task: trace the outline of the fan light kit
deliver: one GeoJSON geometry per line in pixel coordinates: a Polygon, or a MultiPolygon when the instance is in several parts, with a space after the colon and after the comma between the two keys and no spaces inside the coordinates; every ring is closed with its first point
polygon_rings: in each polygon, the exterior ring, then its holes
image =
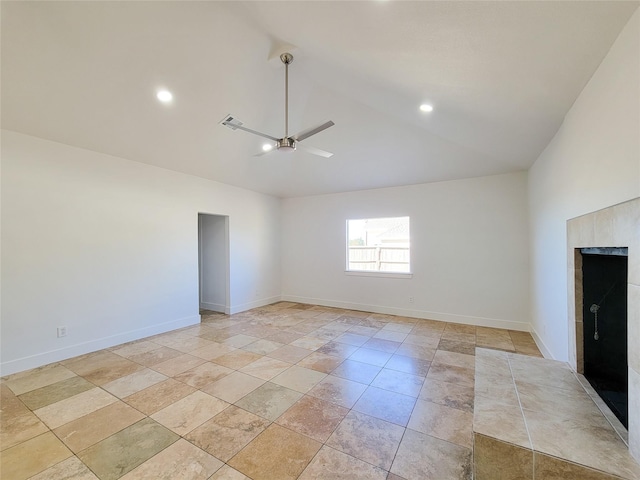
{"type": "Polygon", "coordinates": [[[327,158],[332,157],[332,153],[302,144],[300,142],[334,125],[334,121],[328,121],[322,124],[303,131],[289,137],[288,128],[288,69],[293,60],[293,55],[289,53],[283,53],[280,58],[285,67],[285,129],[283,138],[279,138],[244,127],[242,122],[229,114],[219,123],[233,130],[238,129],[274,141],[274,145],[268,144],[263,145],[263,152],[255,156],[265,155],[274,149],[287,152],[292,152],[299,147],[309,153],[327,158]]]}
{"type": "Polygon", "coordinates": [[[162,90],[158,91],[156,96],[161,102],[166,103],[170,102],[173,98],[173,97],[172,93],[167,90],[162,90]]]}

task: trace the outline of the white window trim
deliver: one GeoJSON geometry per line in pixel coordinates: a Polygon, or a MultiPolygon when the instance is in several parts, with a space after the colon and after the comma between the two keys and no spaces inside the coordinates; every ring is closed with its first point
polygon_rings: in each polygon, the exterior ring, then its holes
{"type": "Polygon", "coordinates": [[[351,276],[379,277],[390,278],[407,279],[411,279],[413,275],[411,272],[395,272],[373,271],[345,270],[345,274],[351,276]]]}

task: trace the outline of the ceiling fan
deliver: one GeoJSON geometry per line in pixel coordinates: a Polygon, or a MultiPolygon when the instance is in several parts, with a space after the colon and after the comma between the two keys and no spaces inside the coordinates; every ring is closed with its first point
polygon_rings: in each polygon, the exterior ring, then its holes
{"type": "Polygon", "coordinates": [[[334,121],[328,121],[322,124],[308,129],[291,136],[289,136],[288,129],[288,68],[293,60],[293,55],[289,53],[282,53],[280,58],[285,67],[285,132],[283,137],[279,138],[244,127],[241,121],[231,115],[227,115],[220,123],[225,126],[233,130],[239,129],[258,136],[271,140],[276,143],[263,147],[263,152],[256,155],[257,157],[268,153],[274,149],[289,152],[295,151],[298,147],[312,154],[328,158],[334,155],[329,152],[309,146],[301,144],[302,141],[334,125],[334,121]]]}

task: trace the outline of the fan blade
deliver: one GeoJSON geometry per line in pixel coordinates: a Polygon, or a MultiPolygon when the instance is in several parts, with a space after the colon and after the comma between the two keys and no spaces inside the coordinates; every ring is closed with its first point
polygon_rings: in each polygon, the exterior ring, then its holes
{"type": "Polygon", "coordinates": [[[254,157],[258,157],[266,155],[275,151],[276,151],[276,148],[272,148],[272,149],[264,151],[264,150],[261,152],[253,155],[254,157]]]}
{"type": "Polygon", "coordinates": [[[300,149],[312,154],[323,157],[328,158],[330,158],[334,154],[329,152],[313,147],[301,144],[302,143],[296,143],[296,148],[300,149]]]}
{"type": "Polygon", "coordinates": [[[232,116],[228,115],[220,122],[222,125],[227,127],[233,130],[239,129],[258,136],[272,140],[277,142],[279,139],[275,137],[244,127],[241,122],[232,116]]]}
{"type": "Polygon", "coordinates": [[[326,129],[336,124],[332,121],[328,121],[318,126],[308,129],[297,134],[292,137],[295,141],[301,141],[326,129]]]}

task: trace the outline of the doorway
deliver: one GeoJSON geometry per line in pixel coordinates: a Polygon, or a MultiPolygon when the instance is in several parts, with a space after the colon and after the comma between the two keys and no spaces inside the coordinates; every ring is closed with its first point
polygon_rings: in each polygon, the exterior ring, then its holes
{"type": "Polygon", "coordinates": [[[200,310],[207,310],[230,314],[229,276],[229,217],[221,215],[198,213],[198,248],[199,282],[199,304],[200,310]]]}

